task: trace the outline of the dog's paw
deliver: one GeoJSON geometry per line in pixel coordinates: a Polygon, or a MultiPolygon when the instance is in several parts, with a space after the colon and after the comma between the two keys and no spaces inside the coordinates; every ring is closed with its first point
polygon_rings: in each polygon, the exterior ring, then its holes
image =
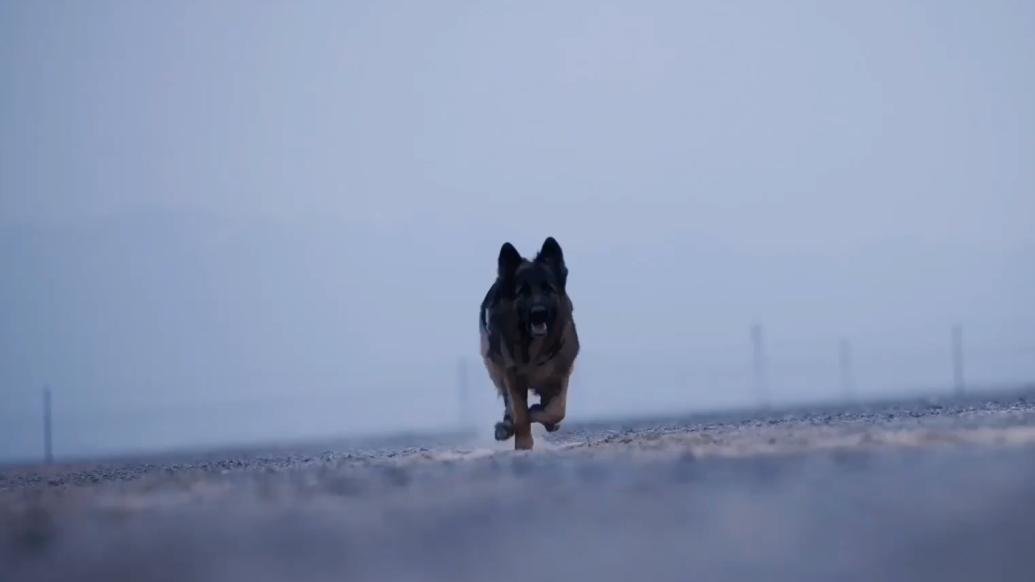
{"type": "Polygon", "coordinates": [[[534,404],[529,407],[529,414],[533,422],[539,422],[549,432],[556,432],[560,427],[560,423],[553,423],[543,422],[540,416],[545,410],[541,404],[534,404]]]}
{"type": "Polygon", "coordinates": [[[533,438],[530,433],[523,436],[519,436],[515,437],[515,450],[529,450],[533,449],[534,443],[533,438]]]}
{"type": "Polygon", "coordinates": [[[514,433],[513,423],[509,421],[504,421],[495,423],[495,439],[498,441],[504,441],[510,438],[514,433]]]}

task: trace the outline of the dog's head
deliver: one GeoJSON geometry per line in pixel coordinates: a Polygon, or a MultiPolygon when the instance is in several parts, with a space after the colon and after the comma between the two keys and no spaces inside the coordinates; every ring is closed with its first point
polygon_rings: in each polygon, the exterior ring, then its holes
{"type": "Polygon", "coordinates": [[[524,260],[511,243],[504,243],[500,251],[498,262],[498,272],[504,294],[512,300],[520,324],[525,331],[534,337],[545,336],[555,329],[566,302],[565,286],[568,273],[560,246],[554,238],[548,237],[533,261],[524,260]]]}

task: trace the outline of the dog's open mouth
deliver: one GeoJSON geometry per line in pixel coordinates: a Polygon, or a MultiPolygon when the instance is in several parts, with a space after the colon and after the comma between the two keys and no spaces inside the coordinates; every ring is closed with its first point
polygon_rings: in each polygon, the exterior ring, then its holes
{"type": "Polygon", "coordinates": [[[532,309],[529,315],[530,330],[533,336],[541,336],[546,335],[548,331],[547,316],[547,312],[545,308],[537,307],[532,309]]]}

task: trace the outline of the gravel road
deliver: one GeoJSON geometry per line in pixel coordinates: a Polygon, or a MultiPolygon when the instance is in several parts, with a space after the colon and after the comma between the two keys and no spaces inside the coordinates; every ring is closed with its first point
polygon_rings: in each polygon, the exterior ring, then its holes
{"type": "Polygon", "coordinates": [[[536,451],[515,453],[484,438],[424,437],[117,460],[99,463],[0,468],[0,580],[383,581],[638,580],[1035,580],[1035,388],[981,399],[901,402],[811,409],[762,411],[566,426],[557,434],[538,433],[536,451]]]}

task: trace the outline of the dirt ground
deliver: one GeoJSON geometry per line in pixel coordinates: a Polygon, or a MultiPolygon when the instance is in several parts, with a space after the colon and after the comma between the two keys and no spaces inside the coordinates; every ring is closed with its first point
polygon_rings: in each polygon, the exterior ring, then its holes
{"type": "Polygon", "coordinates": [[[87,464],[0,468],[0,580],[382,581],[639,580],[1035,580],[1035,389],[981,398],[735,413],[569,426],[550,436],[538,432],[536,451],[515,453],[486,439],[400,437],[392,442],[338,443],[238,452],[215,452],[87,464]]]}

